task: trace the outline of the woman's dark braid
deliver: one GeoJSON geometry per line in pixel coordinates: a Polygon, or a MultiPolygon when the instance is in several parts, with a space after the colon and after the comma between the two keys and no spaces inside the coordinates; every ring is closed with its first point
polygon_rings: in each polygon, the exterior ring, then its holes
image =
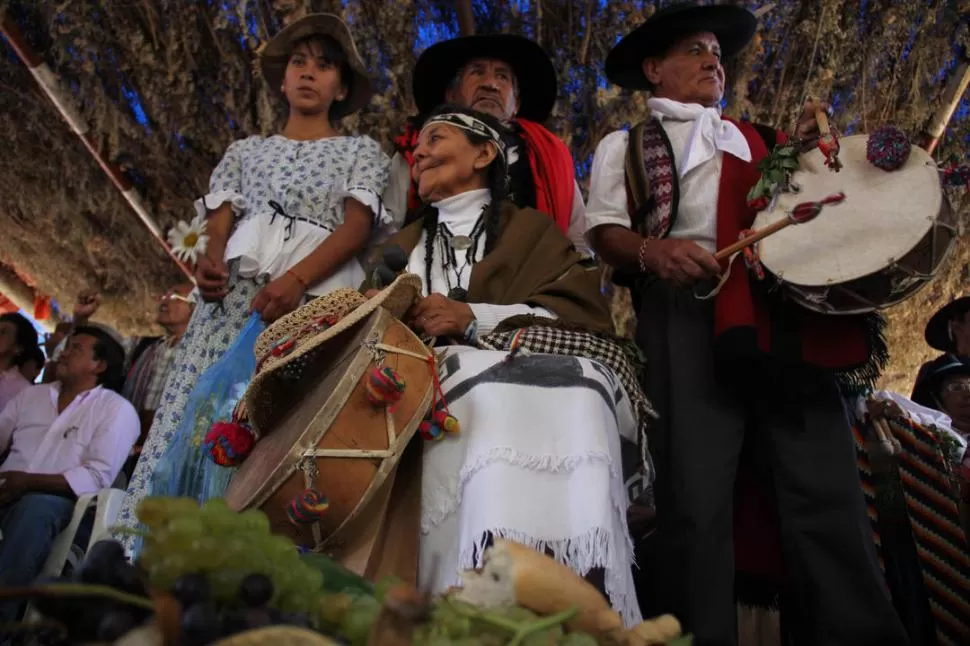
{"type": "Polygon", "coordinates": [[[485,246],[484,255],[491,253],[498,241],[500,230],[500,216],[502,204],[507,196],[507,173],[505,164],[498,155],[489,169],[488,176],[488,187],[491,193],[491,199],[485,225],[485,246]]]}
{"type": "Polygon", "coordinates": [[[425,279],[426,289],[430,292],[432,288],[432,268],[434,256],[434,243],[438,225],[438,209],[427,205],[424,210],[422,218],[425,235],[425,254],[426,274],[425,279]]]}

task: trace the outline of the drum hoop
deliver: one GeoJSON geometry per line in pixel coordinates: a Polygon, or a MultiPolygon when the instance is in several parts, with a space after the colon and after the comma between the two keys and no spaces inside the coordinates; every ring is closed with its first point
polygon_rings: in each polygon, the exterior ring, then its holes
{"type": "MultiPolygon", "coordinates": [[[[791,298],[800,306],[812,311],[827,315],[859,315],[884,310],[896,305],[914,296],[933,280],[939,269],[947,263],[954,251],[958,230],[950,223],[942,220],[937,217],[923,239],[931,237],[931,249],[935,258],[938,230],[942,229],[950,234],[950,241],[945,244],[941,255],[935,263],[936,268],[933,273],[924,273],[918,272],[895,260],[879,271],[844,282],[827,285],[802,285],[784,279],[783,275],[776,274],[766,267],[765,268],[775,283],[771,290],[782,289],[792,294],[791,298]],[[923,280],[915,288],[893,299],[880,303],[875,303],[855,293],[849,286],[857,281],[867,279],[896,266],[911,277],[917,277],[923,280]],[[849,309],[826,306],[824,300],[833,289],[849,295],[865,305],[849,309]]],[[[952,209],[945,199],[940,216],[952,209]]]]}

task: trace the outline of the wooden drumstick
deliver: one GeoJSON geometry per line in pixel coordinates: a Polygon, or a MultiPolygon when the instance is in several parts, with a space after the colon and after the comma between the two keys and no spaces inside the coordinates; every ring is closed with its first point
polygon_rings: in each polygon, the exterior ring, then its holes
{"type": "Polygon", "coordinates": [[[777,221],[756,231],[750,235],[716,252],[714,256],[719,262],[729,258],[734,254],[783,229],[792,224],[802,224],[815,218],[821,211],[822,207],[828,204],[835,204],[843,201],[845,197],[844,193],[837,193],[817,202],[807,202],[796,205],[789,213],[787,217],[777,221]]]}
{"type": "Polygon", "coordinates": [[[734,254],[755,243],[785,228],[793,223],[792,218],[784,218],[756,231],[750,236],[740,240],[716,252],[714,256],[716,260],[721,261],[729,258],[734,254]]]}
{"type": "Polygon", "coordinates": [[[821,102],[815,97],[810,98],[815,107],[815,115],[819,130],[820,136],[824,137],[831,134],[831,130],[826,110],[822,106],[821,102]]]}
{"type": "Polygon", "coordinates": [[[814,104],[816,121],[819,129],[818,148],[825,158],[825,163],[832,171],[837,172],[843,167],[838,157],[840,146],[837,138],[832,134],[828,116],[820,101],[816,98],[810,97],[810,101],[814,104]]]}

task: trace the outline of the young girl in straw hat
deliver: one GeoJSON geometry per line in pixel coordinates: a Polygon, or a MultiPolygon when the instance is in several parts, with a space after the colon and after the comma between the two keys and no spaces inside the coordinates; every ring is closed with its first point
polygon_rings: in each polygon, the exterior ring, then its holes
{"type": "MultiPolygon", "coordinates": [[[[332,122],[365,107],[374,91],[346,24],[331,14],[312,14],[291,24],[269,42],[260,55],[260,68],[272,91],[279,91],[289,105],[289,116],[281,133],[270,137],[254,136],[232,143],[212,175],[208,194],[196,202],[197,211],[206,216],[207,250],[197,263],[196,279],[203,302],[195,310],[179,349],[143,452],[132,477],[120,518],[121,524],[134,525],[138,501],[162,488],[171,493],[201,498],[214,493],[199,478],[173,477],[178,483],[162,487],[153,473],[166,450],[175,440],[188,397],[200,376],[227,351],[255,311],[268,323],[300,306],[306,299],[342,287],[360,285],[365,275],[358,259],[378,228],[391,222],[379,198],[385,186],[389,161],[375,141],[365,136],[340,136],[332,122]]],[[[202,451],[201,442],[182,442],[191,451],[202,451]]],[[[209,425],[196,421],[195,433],[209,425]]]]}

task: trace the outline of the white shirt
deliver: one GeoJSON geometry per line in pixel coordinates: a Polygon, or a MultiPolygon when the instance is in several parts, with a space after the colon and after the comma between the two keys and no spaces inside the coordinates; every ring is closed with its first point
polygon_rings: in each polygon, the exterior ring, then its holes
{"type": "Polygon", "coordinates": [[[23,376],[18,367],[14,366],[0,374],[0,411],[2,411],[6,404],[22,391],[32,384],[23,376]]]}
{"type": "MultiPolygon", "coordinates": [[[[385,206],[389,212],[396,228],[402,228],[407,214],[407,198],[411,183],[410,168],[407,162],[400,153],[396,153],[391,160],[387,186],[382,198],[385,206]]],[[[586,208],[579,185],[574,180],[574,194],[568,232],[567,236],[581,254],[589,254],[589,247],[585,237],[587,226],[586,208]]]]}
{"type": "MultiPolygon", "coordinates": [[[[692,240],[711,253],[716,250],[717,222],[716,214],[723,150],[750,162],[750,150],[737,127],[709,113],[717,110],[696,105],[686,105],[660,99],[649,99],[648,104],[670,140],[674,165],[678,172],[679,198],[676,216],[669,234],[670,238],[692,240]]],[[[589,199],[586,210],[588,230],[605,225],[631,226],[625,182],[625,166],[629,137],[628,131],[616,131],[606,136],[597,146],[591,169],[589,199]]]]}
{"type": "Polygon", "coordinates": [[[78,496],[110,487],[124,463],[140,433],[140,421],[132,405],[120,395],[99,386],[78,395],[61,413],[57,412],[60,382],[29,387],[12,399],[0,414],[0,452],[10,447],[10,455],[0,467],[0,471],[20,471],[36,474],[62,474],[73,491],[78,496]]]}
{"type": "MultiPolygon", "coordinates": [[[[465,263],[463,252],[458,254],[457,266],[445,269],[438,246],[434,244],[434,256],[431,267],[431,286],[426,285],[426,255],[425,248],[426,234],[423,230],[418,242],[410,256],[407,271],[422,277],[424,295],[439,293],[447,295],[451,288],[460,286],[467,290],[473,264],[481,260],[484,255],[485,240],[483,234],[476,250],[473,263],[465,263]]],[[[470,236],[491,197],[489,189],[479,189],[457,195],[433,204],[438,210],[438,222],[445,225],[453,236],[470,236]]],[[[519,315],[532,315],[555,319],[557,315],[542,307],[534,307],[524,304],[501,305],[477,303],[469,303],[478,324],[478,335],[489,334],[502,320],[519,315]]]]}

